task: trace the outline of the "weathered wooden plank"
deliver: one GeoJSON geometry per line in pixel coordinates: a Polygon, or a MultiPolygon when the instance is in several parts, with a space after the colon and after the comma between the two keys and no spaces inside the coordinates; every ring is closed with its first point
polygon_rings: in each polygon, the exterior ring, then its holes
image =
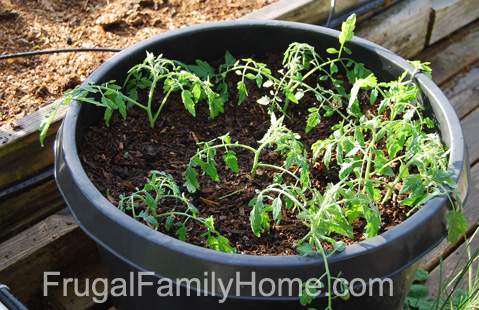
{"type": "Polygon", "coordinates": [[[39,298],[42,294],[41,289],[44,271],[59,271],[81,265],[85,265],[91,260],[98,260],[95,243],[83,233],[75,223],[73,217],[64,209],[41,222],[10,239],[0,245],[0,280],[11,288],[19,299],[28,305],[39,298]]]}
{"type": "Polygon", "coordinates": [[[52,147],[56,132],[59,126],[59,120],[63,117],[67,107],[61,107],[55,119],[55,123],[50,127],[45,144],[45,148],[40,146],[38,132],[42,121],[49,113],[53,105],[48,105],[33,113],[24,117],[17,121],[14,129],[9,125],[0,126],[0,189],[39,172],[49,166],[53,164],[53,156],[52,147]]]}
{"type": "Polygon", "coordinates": [[[479,18],[479,3],[475,0],[433,0],[432,4],[433,14],[433,20],[430,37],[428,45],[436,42],[471,22],[479,18]]]}
{"type": "MultiPolygon", "coordinates": [[[[479,201],[479,165],[475,164],[472,168],[471,171],[470,190],[468,199],[464,207],[464,213],[469,226],[469,231],[474,230],[477,226],[479,218],[479,210],[477,207],[477,201],[479,201]]],[[[455,249],[459,247],[463,240],[460,240],[458,243],[452,244],[444,240],[443,242],[424,258],[420,268],[431,271],[437,267],[442,259],[446,259],[455,249]]]]}
{"type": "MultiPolygon", "coordinates": [[[[470,162],[475,163],[479,158],[479,107],[472,112],[464,118],[462,122],[462,126],[466,143],[468,149],[470,162]]],[[[475,101],[479,100],[476,96],[475,101]]]]}
{"type": "MultiPolygon", "coordinates": [[[[285,20],[309,23],[317,23],[325,21],[329,15],[330,7],[330,1],[318,0],[297,0],[293,1],[289,0],[281,0],[242,17],[244,19],[272,19],[285,20]]],[[[343,0],[341,1],[336,1],[336,7],[335,12],[340,13],[346,11],[369,1],[365,0],[343,0]]]]}
{"type": "MultiPolygon", "coordinates": [[[[479,157],[479,149],[478,128],[474,128],[479,125],[479,98],[476,90],[461,92],[460,88],[462,83],[467,83],[463,80],[470,75],[468,73],[457,76],[452,80],[445,84],[443,88],[453,106],[458,112],[459,116],[463,118],[461,122],[466,143],[469,149],[470,158],[470,163],[475,163],[479,157]]],[[[474,188],[479,186],[479,166],[475,165],[471,172],[472,174],[470,196],[464,208],[464,212],[470,227],[472,227],[479,221],[479,210],[476,206],[479,197],[473,195],[478,195],[479,188],[474,188]]],[[[446,241],[444,241],[423,259],[422,269],[431,270],[439,264],[440,259],[445,257],[459,245],[457,244],[451,244],[446,241]]],[[[477,85],[478,81],[477,79],[468,83],[471,85],[477,85]]]]}
{"type": "Polygon", "coordinates": [[[441,87],[455,109],[459,117],[462,118],[465,116],[479,105],[479,63],[474,64],[470,70],[460,75],[454,79],[445,83],[441,87]]]}
{"type": "Polygon", "coordinates": [[[1,242],[43,219],[64,207],[64,202],[56,186],[55,180],[51,178],[39,184],[35,184],[33,187],[0,200],[0,229],[0,242],[1,242]]]}
{"type": "MultiPolygon", "coordinates": [[[[101,303],[95,303],[92,298],[94,296],[75,296],[73,285],[67,286],[66,295],[63,291],[63,286],[54,287],[49,291],[49,295],[42,300],[44,302],[44,306],[56,310],[83,310],[87,309],[91,310],[98,309],[108,309],[110,305],[108,301],[101,303]]],[[[97,259],[92,261],[88,264],[80,266],[75,266],[76,270],[68,270],[62,273],[63,278],[74,278],[79,280],[79,291],[83,291],[85,286],[86,281],[88,278],[90,282],[97,278],[107,278],[108,274],[97,256],[97,259]]]]}
{"type": "MultiPolygon", "coordinates": [[[[471,163],[476,163],[479,158],[479,107],[461,121],[466,143],[469,153],[469,158],[471,163]]],[[[473,176],[470,185],[471,187],[469,200],[464,207],[464,211],[470,227],[474,227],[477,223],[479,219],[479,211],[477,207],[477,201],[479,201],[479,188],[478,165],[475,164],[472,172],[473,176]]],[[[441,258],[447,257],[459,244],[450,244],[446,241],[444,241],[429,254],[426,257],[423,261],[422,268],[427,270],[431,270],[437,266],[441,258]]]]}
{"type": "Polygon", "coordinates": [[[425,49],[418,57],[419,60],[431,62],[432,72],[433,78],[436,83],[441,84],[445,82],[472,64],[479,60],[479,21],[477,21],[453,35],[447,39],[425,49]]]}
{"type": "MultiPolygon", "coordinates": [[[[453,248],[447,249],[446,254],[450,254],[447,257],[443,256],[442,266],[440,265],[439,256],[434,269],[431,272],[427,284],[433,296],[435,295],[439,287],[444,284],[439,283],[451,277],[449,276],[456,274],[465,264],[467,260],[467,247],[465,243],[460,244],[462,245],[457,245],[453,248]],[[440,268],[442,268],[442,279],[440,276],[440,268]]],[[[475,164],[472,168],[471,173],[471,187],[469,199],[465,207],[465,213],[470,225],[470,233],[474,232],[478,227],[479,211],[477,207],[477,201],[479,201],[479,164],[475,164]]],[[[475,234],[477,235],[471,240],[470,247],[472,251],[479,248],[479,234],[475,234]]]]}
{"type": "Polygon", "coordinates": [[[425,48],[431,7],[431,0],[403,0],[392,6],[383,12],[360,24],[358,27],[357,35],[366,38],[395,52],[404,57],[411,57],[417,54],[425,48]]]}
{"type": "MultiPolygon", "coordinates": [[[[462,270],[468,261],[468,256],[467,251],[468,245],[472,254],[479,248],[479,234],[476,234],[473,239],[468,242],[470,243],[463,243],[439,265],[430,273],[427,283],[431,296],[437,296],[438,290],[442,287],[462,270]]],[[[468,285],[467,283],[468,275],[466,274],[459,282],[458,288],[467,289],[468,285]]],[[[478,260],[472,266],[473,277],[475,276],[478,265],[478,260]]]]}

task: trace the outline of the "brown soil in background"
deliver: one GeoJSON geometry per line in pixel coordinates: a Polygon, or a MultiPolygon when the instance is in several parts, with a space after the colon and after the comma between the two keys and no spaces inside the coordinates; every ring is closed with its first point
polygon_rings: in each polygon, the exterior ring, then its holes
{"type": "MultiPolygon", "coordinates": [[[[0,0],[0,54],[4,54],[39,49],[66,47],[106,47],[123,48],[159,33],[173,29],[200,23],[237,18],[276,1],[273,0],[87,0],[0,0]]],[[[64,91],[77,85],[105,60],[110,57],[112,53],[69,53],[4,60],[0,60],[0,126],[30,113],[60,97],[64,91]]]]}

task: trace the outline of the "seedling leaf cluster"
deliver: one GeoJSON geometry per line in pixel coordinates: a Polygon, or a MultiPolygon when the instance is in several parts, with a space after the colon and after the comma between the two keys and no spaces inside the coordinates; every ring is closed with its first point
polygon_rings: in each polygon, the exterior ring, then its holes
{"type": "MultiPolygon", "coordinates": [[[[417,73],[431,74],[427,63],[411,62],[414,72],[405,72],[394,81],[383,81],[364,65],[351,58],[352,52],[347,46],[354,34],[355,18],[353,14],[343,25],[338,47],[329,47],[324,54],[317,53],[315,46],[305,43],[292,42],[283,54],[282,68],[275,71],[266,64],[250,58],[237,59],[227,51],[223,63],[216,68],[198,59],[193,66],[148,53],[144,61],[129,70],[125,82],[120,85],[115,81],[98,84],[87,84],[66,92],[63,105],[75,101],[104,108],[104,120],[107,127],[114,113],[125,119],[130,108],[142,109],[146,114],[150,127],[154,128],[166,104],[174,104],[173,94],[180,99],[186,111],[196,118],[197,104],[207,104],[211,120],[237,105],[245,104],[253,86],[264,93],[256,102],[266,108],[270,116],[270,127],[255,145],[247,145],[235,140],[229,133],[223,133],[213,140],[197,142],[197,152],[190,158],[182,181],[160,171],[151,171],[143,188],[120,197],[118,207],[152,228],[174,233],[181,240],[188,240],[187,223],[196,222],[204,228],[205,246],[232,254],[236,247],[215,228],[214,217],[201,215],[201,209],[192,203],[194,196],[201,191],[202,178],[209,178],[218,184],[222,182],[218,168],[224,167],[234,174],[240,173],[238,150],[250,154],[249,173],[253,179],[260,169],[269,171],[273,177],[270,185],[257,189],[249,204],[251,232],[259,238],[281,223],[286,214],[292,214],[308,228],[308,232],[296,245],[299,253],[318,252],[325,257],[346,247],[340,239],[355,240],[359,222],[364,222],[363,235],[369,238],[378,235],[382,228],[381,210],[400,205],[407,208],[409,216],[434,197],[448,196],[452,206],[447,217],[450,241],[455,241],[465,233],[465,221],[459,201],[455,196],[455,181],[448,167],[449,152],[441,141],[433,119],[426,113],[419,88],[414,80],[417,73]],[[332,117],[340,120],[331,128],[329,137],[318,140],[309,148],[301,139],[314,132],[323,121],[332,117]],[[293,105],[306,105],[308,113],[304,118],[304,130],[296,133],[287,127],[293,105]],[[324,173],[336,173],[338,181],[319,187],[312,172],[316,168],[324,173]],[[275,152],[282,160],[274,164],[262,161],[265,152],[275,152]],[[162,207],[166,201],[175,201],[170,209],[162,207]],[[231,103],[232,92],[237,94],[237,102],[231,103]],[[236,81],[234,87],[229,87],[231,79],[236,81]]],[[[41,137],[42,141],[54,116],[55,110],[42,127],[41,137]]]]}

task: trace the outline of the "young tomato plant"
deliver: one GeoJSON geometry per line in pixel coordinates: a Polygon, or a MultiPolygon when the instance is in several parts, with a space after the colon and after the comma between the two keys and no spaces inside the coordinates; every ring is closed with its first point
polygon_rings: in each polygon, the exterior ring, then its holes
{"type": "MultiPolygon", "coordinates": [[[[197,107],[200,102],[207,103],[210,119],[253,100],[249,96],[252,88],[260,92],[256,103],[265,107],[271,123],[262,138],[251,145],[235,140],[228,133],[206,142],[198,142],[196,152],[187,160],[182,187],[169,175],[156,171],[152,172],[143,188],[120,198],[119,208],[156,230],[173,231],[181,240],[188,240],[187,223],[194,222],[204,228],[205,245],[216,250],[233,253],[235,249],[215,227],[213,217],[206,216],[190,202],[201,190],[202,178],[207,177],[222,187],[219,159],[233,174],[246,173],[254,180],[262,169],[270,172],[270,182],[254,188],[254,195],[250,202],[249,225],[253,235],[260,239],[288,217],[292,217],[307,228],[307,233],[294,244],[300,254],[317,253],[325,259],[332,253],[343,250],[346,243],[337,240],[357,241],[357,236],[372,238],[388,228],[383,217],[390,208],[406,210],[405,216],[411,215],[434,197],[447,195],[450,199],[452,207],[447,216],[449,240],[454,241],[463,235],[467,225],[455,192],[456,185],[452,173],[448,169],[449,152],[441,141],[433,119],[429,117],[423,104],[421,91],[415,82],[415,75],[421,72],[431,74],[427,63],[411,62],[414,70],[401,74],[395,81],[382,81],[363,64],[353,60],[349,42],[353,39],[356,19],[353,14],[343,23],[337,47],[330,47],[321,52],[317,46],[302,42],[292,42],[284,52],[276,70],[268,64],[248,57],[237,59],[226,51],[223,64],[214,68],[201,59],[190,65],[148,53],[144,61],[131,68],[121,86],[114,81],[98,84],[87,84],[67,92],[62,103],[68,105],[73,101],[103,107],[105,125],[109,125],[114,112],[118,112],[123,119],[127,118],[129,109],[140,109],[146,113],[149,126],[154,127],[169,101],[178,100],[192,117],[197,117],[197,107]],[[288,121],[300,115],[302,130],[292,130],[288,121]],[[334,123],[319,135],[324,120],[333,117],[334,123]],[[318,175],[330,175],[325,185],[320,183],[318,175]],[[251,155],[240,160],[236,153],[241,151],[251,155]],[[276,159],[268,162],[265,155],[273,152],[276,159]],[[239,101],[232,103],[230,92],[235,92],[239,101]],[[304,113],[294,115],[296,107],[303,108],[304,113]]],[[[57,106],[42,127],[42,142],[56,112],[57,106]]],[[[329,285],[333,276],[327,270],[326,275],[329,285]]]]}
{"type": "Polygon", "coordinates": [[[215,228],[213,216],[205,218],[199,216],[199,211],[180,190],[172,176],[162,172],[152,171],[142,189],[134,192],[128,195],[121,195],[118,208],[124,212],[131,214],[132,217],[143,222],[153,229],[158,230],[162,224],[167,233],[175,229],[175,233],[178,238],[183,241],[187,239],[187,222],[194,221],[200,225],[206,230],[202,235],[205,239],[205,243],[209,248],[220,251],[234,254],[235,250],[230,244],[229,240],[218,232],[215,228]],[[174,207],[164,211],[160,212],[161,206],[168,200],[173,200],[174,207]]]}

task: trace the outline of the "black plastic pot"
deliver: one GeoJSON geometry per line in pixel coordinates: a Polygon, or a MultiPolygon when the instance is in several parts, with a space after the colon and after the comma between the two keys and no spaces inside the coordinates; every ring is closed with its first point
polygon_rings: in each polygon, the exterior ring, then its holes
{"type": "MultiPolygon", "coordinates": [[[[83,230],[96,241],[111,272],[112,277],[124,276],[128,278],[128,271],[153,271],[158,277],[179,278],[204,278],[204,272],[213,272],[226,283],[239,272],[241,281],[250,279],[252,270],[256,273],[256,279],[313,278],[324,273],[324,262],[318,257],[284,256],[255,256],[220,253],[183,242],[151,229],[121,212],[100,193],[88,178],[78,157],[78,144],[87,127],[94,123],[101,121],[102,111],[91,106],[72,103],[57,137],[55,168],[56,178],[60,191],[83,230]]],[[[282,51],[293,41],[306,42],[315,46],[321,51],[338,45],[338,31],[316,26],[289,22],[269,21],[236,21],[196,26],[166,33],[140,43],[117,54],[95,71],[85,82],[101,82],[114,79],[121,81],[130,67],[144,59],[146,51],[163,54],[170,58],[190,62],[198,58],[208,60],[220,59],[228,49],[235,55],[282,51]]],[[[391,277],[394,281],[394,296],[382,297],[376,291],[374,296],[353,298],[346,302],[339,299],[335,300],[335,309],[400,309],[418,261],[446,236],[445,218],[448,202],[446,198],[436,198],[403,223],[381,235],[347,247],[345,251],[328,259],[333,276],[339,273],[347,279],[360,278],[365,279],[391,277]]],[[[250,309],[293,309],[300,308],[297,295],[290,296],[254,297],[251,293],[251,287],[245,286],[238,296],[231,296],[225,304],[219,304],[215,296],[199,297],[158,297],[154,290],[143,291],[143,296],[113,299],[119,308],[132,309],[158,308],[163,309],[238,309],[246,307],[250,309]]],[[[419,74],[417,79],[424,93],[424,98],[438,122],[443,140],[450,147],[450,168],[455,172],[464,198],[467,191],[467,161],[463,137],[459,121],[453,109],[437,86],[426,76],[419,74]]],[[[375,72],[380,79],[389,80],[396,77],[405,70],[413,71],[406,61],[381,47],[356,37],[349,45],[354,58],[364,63],[375,72]]],[[[325,298],[320,298],[320,309],[324,306],[325,298]]]]}

